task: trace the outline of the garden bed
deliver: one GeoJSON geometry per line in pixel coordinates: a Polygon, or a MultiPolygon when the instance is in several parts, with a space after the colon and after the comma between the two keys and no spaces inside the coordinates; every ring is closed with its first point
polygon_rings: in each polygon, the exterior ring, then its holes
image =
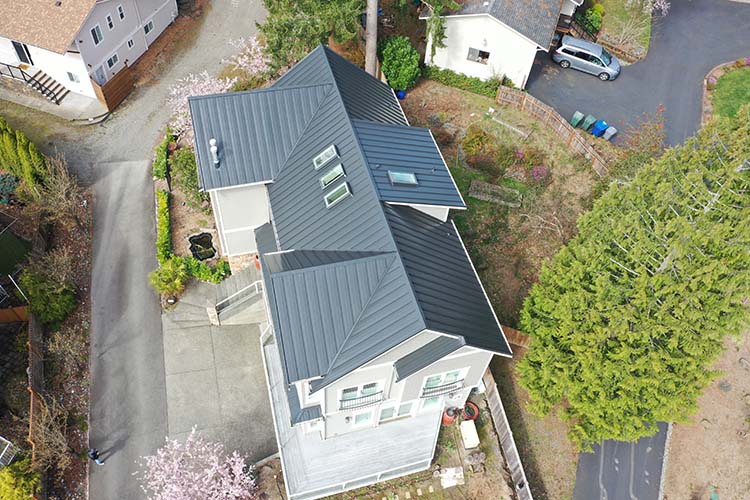
{"type": "MultiPolygon", "coordinates": [[[[467,211],[454,213],[455,221],[500,320],[504,324],[516,327],[523,299],[537,279],[541,266],[557,252],[576,232],[576,218],[590,206],[596,190],[603,181],[584,158],[572,154],[558,137],[543,124],[519,110],[499,106],[493,100],[428,81],[422,81],[403,102],[404,110],[412,125],[431,128],[468,207],[467,211]],[[521,207],[515,208],[477,199],[468,194],[472,182],[477,180],[517,191],[523,195],[521,207]],[[482,157],[488,148],[482,149],[473,166],[464,153],[467,132],[472,126],[481,128],[492,140],[491,158],[498,158],[503,167],[498,171],[495,163],[485,164],[482,157]],[[537,180],[533,171],[540,166],[546,167],[545,175],[537,180]],[[499,122],[486,115],[490,107],[495,108],[494,116],[499,122]],[[512,128],[517,128],[529,134],[526,138],[512,128]]],[[[554,416],[541,419],[525,411],[526,396],[515,380],[513,369],[521,350],[516,348],[516,360],[497,359],[492,366],[516,439],[532,492],[537,499],[563,500],[572,497],[577,459],[577,454],[566,436],[567,427],[554,416]]]]}
{"type": "Polygon", "coordinates": [[[637,6],[627,7],[625,0],[601,0],[600,2],[604,7],[604,15],[602,19],[602,26],[598,38],[600,43],[610,44],[630,55],[637,60],[643,59],[647,54],[650,43],[651,33],[652,15],[637,6]]]}
{"type": "Polygon", "coordinates": [[[734,117],[742,104],[750,104],[750,56],[718,65],[706,75],[703,84],[702,113],[701,124],[705,125],[714,114],[720,117],[734,117]]]}

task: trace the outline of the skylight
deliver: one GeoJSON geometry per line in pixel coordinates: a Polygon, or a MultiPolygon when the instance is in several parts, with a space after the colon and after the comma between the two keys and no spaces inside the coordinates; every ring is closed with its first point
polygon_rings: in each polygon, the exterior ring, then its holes
{"type": "Polygon", "coordinates": [[[390,181],[392,185],[417,186],[418,182],[415,174],[410,172],[388,170],[388,176],[390,181]]]}
{"type": "Polygon", "coordinates": [[[330,145],[313,159],[313,163],[316,170],[319,169],[327,163],[328,161],[337,156],[337,152],[334,145],[330,145]]]}
{"type": "Polygon", "coordinates": [[[344,182],[340,184],[330,192],[324,196],[327,209],[351,195],[348,183],[344,182]]]}
{"type": "Polygon", "coordinates": [[[343,167],[340,163],[334,167],[322,176],[319,178],[320,184],[323,190],[345,174],[343,167]]]}

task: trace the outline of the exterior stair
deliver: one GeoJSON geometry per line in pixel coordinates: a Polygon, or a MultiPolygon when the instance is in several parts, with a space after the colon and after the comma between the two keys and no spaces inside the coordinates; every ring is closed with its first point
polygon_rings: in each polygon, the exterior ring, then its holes
{"type": "Polygon", "coordinates": [[[254,266],[235,273],[218,285],[217,290],[217,297],[215,308],[220,324],[253,324],[265,321],[265,310],[263,298],[263,290],[260,272],[254,266]]]}
{"type": "Polygon", "coordinates": [[[49,100],[55,102],[59,105],[62,100],[71,92],[60,83],[39,69],[27,83],[45,97],[49,100]],[[56,96],[57,101],[54,100],[56,96]]]}

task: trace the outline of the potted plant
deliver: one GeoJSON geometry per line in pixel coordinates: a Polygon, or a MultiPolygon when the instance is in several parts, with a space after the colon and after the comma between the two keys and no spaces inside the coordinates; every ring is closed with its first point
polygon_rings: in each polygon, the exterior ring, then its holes
{"type": "Polygon", "coordinates": [[[382,49],[382,70],[389,84],[396,92],[397,98],[402,99],[406,96],[406,91],[415,84],[420,74],[419,63],[419,55],[416,50],[411,45],[408,38],[404,36],[400,36],[387,39],[383,44],[382,49]]]}

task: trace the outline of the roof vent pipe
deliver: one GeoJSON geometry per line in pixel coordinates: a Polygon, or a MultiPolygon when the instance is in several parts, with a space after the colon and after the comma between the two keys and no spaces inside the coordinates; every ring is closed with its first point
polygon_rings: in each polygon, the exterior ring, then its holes
{"type": "Polygon", "coordinates": [[[220,163],[218,155],[218,151],[217,142],[215,138],[211,138],[209,141],[210,146],[210,150],[214,166],[219,169],[219,163],[220,163]]]}

